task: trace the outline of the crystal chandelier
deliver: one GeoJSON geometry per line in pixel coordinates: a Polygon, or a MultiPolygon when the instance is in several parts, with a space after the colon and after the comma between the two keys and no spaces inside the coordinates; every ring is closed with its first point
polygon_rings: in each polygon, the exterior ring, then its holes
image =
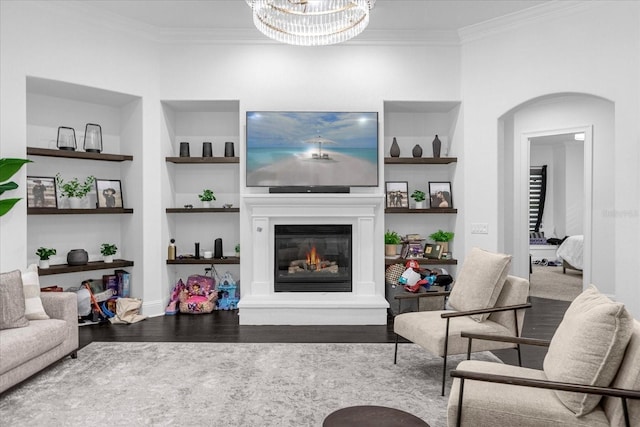
{"type": "Polygon", "coordinates": [[[374,6],[375,0],[245,0],[253,10],[254,25],[265,35],[277,41],[289,44],[307,46],[330,45],[346,41],[360,34],[368,26],[370,9],[374,6]]]}

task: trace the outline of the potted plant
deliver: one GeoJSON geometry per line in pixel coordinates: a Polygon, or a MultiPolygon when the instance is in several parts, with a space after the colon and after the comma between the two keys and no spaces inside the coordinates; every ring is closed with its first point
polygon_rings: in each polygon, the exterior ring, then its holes
{"type": "Polygon", "coordinates": [[[113,257],[116,253],[118,248],[115,244],[103,243],[101,246],[100,252],[104,257],[104,262],[107,263],[112,263],[113,261],[113,257]]]}
{"type": "Polygon", "coordinates": [[[384,237],[385,239],[385,256],[395,256],[397,253],[397,245],[401,244],[402,239],[398,233],[394,231],[387,230],[384,237]]]}
{"type": "Polygon", "coordinates": [[[208,189],[206,189],[198,196],[202,203],[204,208],[209,208],[211,205],[210,201],[216,200],[215,196],[212,190],[208,189]]]}
{"type": "Polygon", "coordinates": [[[50,256],[55,255],[57,251],[53,248],[49,248],[41,247],[36,250],[36,255],[38,255],[39,259],[39,268],[40,268],[44,269],[49,268],[49,264],[50,256]]]}
{"type": "Polygon", "coordinates": [[[410,197],[414,199],[415,203],[415,207],[416,209],[420,209],[424,208],[424,202],[426,198],[426,193],[420,190],[414,190],[410,197]]]}
{"type": "Polygon", "coordinates": [[[86,178],[82,184],[77,177],[65,182],[58,173],[55,178],[57,186],[62,196],[69,199],[70,208],[75,209],[81,208],[82,203],[82,199],[86,197],[86,195],[94,189],[95,177],[91,175],[86,178]]]}
{"type": "Polygon", "coordinates": [[[443,249],[442,253],[449,252],[448,242],[452,240],[454,236],[454,232],[440,230],[429,235],[429,238],[435,242],[441,244],[443,249]]]}
{"type": "Polygon", "coordinates": [[[240,244],[238,244],[240,243],[236,244],[234,250],[235,248],[235,253],[236,257],[240,257],[240,244]]]}

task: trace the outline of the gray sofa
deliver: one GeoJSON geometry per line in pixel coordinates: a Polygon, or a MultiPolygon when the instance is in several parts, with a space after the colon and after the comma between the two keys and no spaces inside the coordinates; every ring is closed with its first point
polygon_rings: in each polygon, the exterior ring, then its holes
{"type": "Polygon", "coordinates": [[[78,331],[77,302],[76,294],[71,292],[49,292],[40,295],[45,312],[49,315],[50,319],[44,320],[30,320],[28,326],[24,327],[0,330],[0,393],[28,378],[53,363],[69,355],[73,358],[77,357],[76,352],[79,346],[78,331]]]}

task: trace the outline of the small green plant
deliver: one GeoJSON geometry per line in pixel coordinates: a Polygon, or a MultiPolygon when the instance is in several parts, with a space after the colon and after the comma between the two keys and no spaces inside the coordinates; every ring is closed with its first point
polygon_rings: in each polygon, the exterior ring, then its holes
{"type": "Polygon", "coordinates": [[[437,230],[439,231],[433,233],[429,235],[429,238],[436,242],[447,242],[451,241],[454,237],[454,232],[445,231],[441,230],[437,230]]]}
{"type": "Polygon", "coordinates": [[[240,253],[240,244],[238,244],[240,243],[236,244],[234,250],[235,248],[235,253],[240,253]]]}
{"type": "Polygon", "coordinates": [[[114,244],[104,243],[101,246],[101,247],[100,251],[103,256],[115,255],[117,251],[118,247],[114,244]]]}
{"type": "Polygon", "coordinates": [[[74,197],[79,198],[83,198],[90,192],[94,189],[95,178],[96,177],[89,175],[82,184],[77,177],[65,182],[62,178],[58,172],[55,178],[57,186],[63,196],[69,198],[74,197]]]}
{"type": "Polygon", "coordinates": [[[420,190],[414,190],[410,197],[414,199],[417,202],[421,202],[425,200],[426,198],[425,192],[424,192],[420,190]]]}
{"type": "MultiPolygon", "coordinates": [[[[31,160],[15,158],[0,158],[0,195],[7,191],[18,189],[17,183],[8,180],[21,168],[23,164],[31,162],[31,160]]],[[[2,216],[8,212],[21,198],[11,198],[9,199],[4,199],[0,200],[0,216],[2,216]]]]}
{"type": "Polygon", "coordinates": [[[216,200],[215,196],[212,190],[208,189],[206,189],[198,196],[200,200],[204,202],[216,200]]]}
{"type": "Polygon", "coordinates": [[[37,249],[36,253],[41,261],[42,260],[49,260],[50,256],[57,254],[56,249],[52,248],[49,248],[41,247],[37,249]]]}
{"type": "Polygon", "coordinates": [[[395,245],[400,244],[402,240],[400,236],[397,232],[388,230],[385,233],[385,244],[395,245]]]}

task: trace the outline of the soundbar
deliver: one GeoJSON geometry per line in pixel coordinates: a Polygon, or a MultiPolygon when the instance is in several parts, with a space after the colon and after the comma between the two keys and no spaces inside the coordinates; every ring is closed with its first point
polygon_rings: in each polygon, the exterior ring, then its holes
{"type": "Polygon", "coordinates": [[[281,193],[279,194],[288,193],[350,193],[350,187],[346,186],[280,186],[276,187],[269,187],[269,193],[281,193]]]}

